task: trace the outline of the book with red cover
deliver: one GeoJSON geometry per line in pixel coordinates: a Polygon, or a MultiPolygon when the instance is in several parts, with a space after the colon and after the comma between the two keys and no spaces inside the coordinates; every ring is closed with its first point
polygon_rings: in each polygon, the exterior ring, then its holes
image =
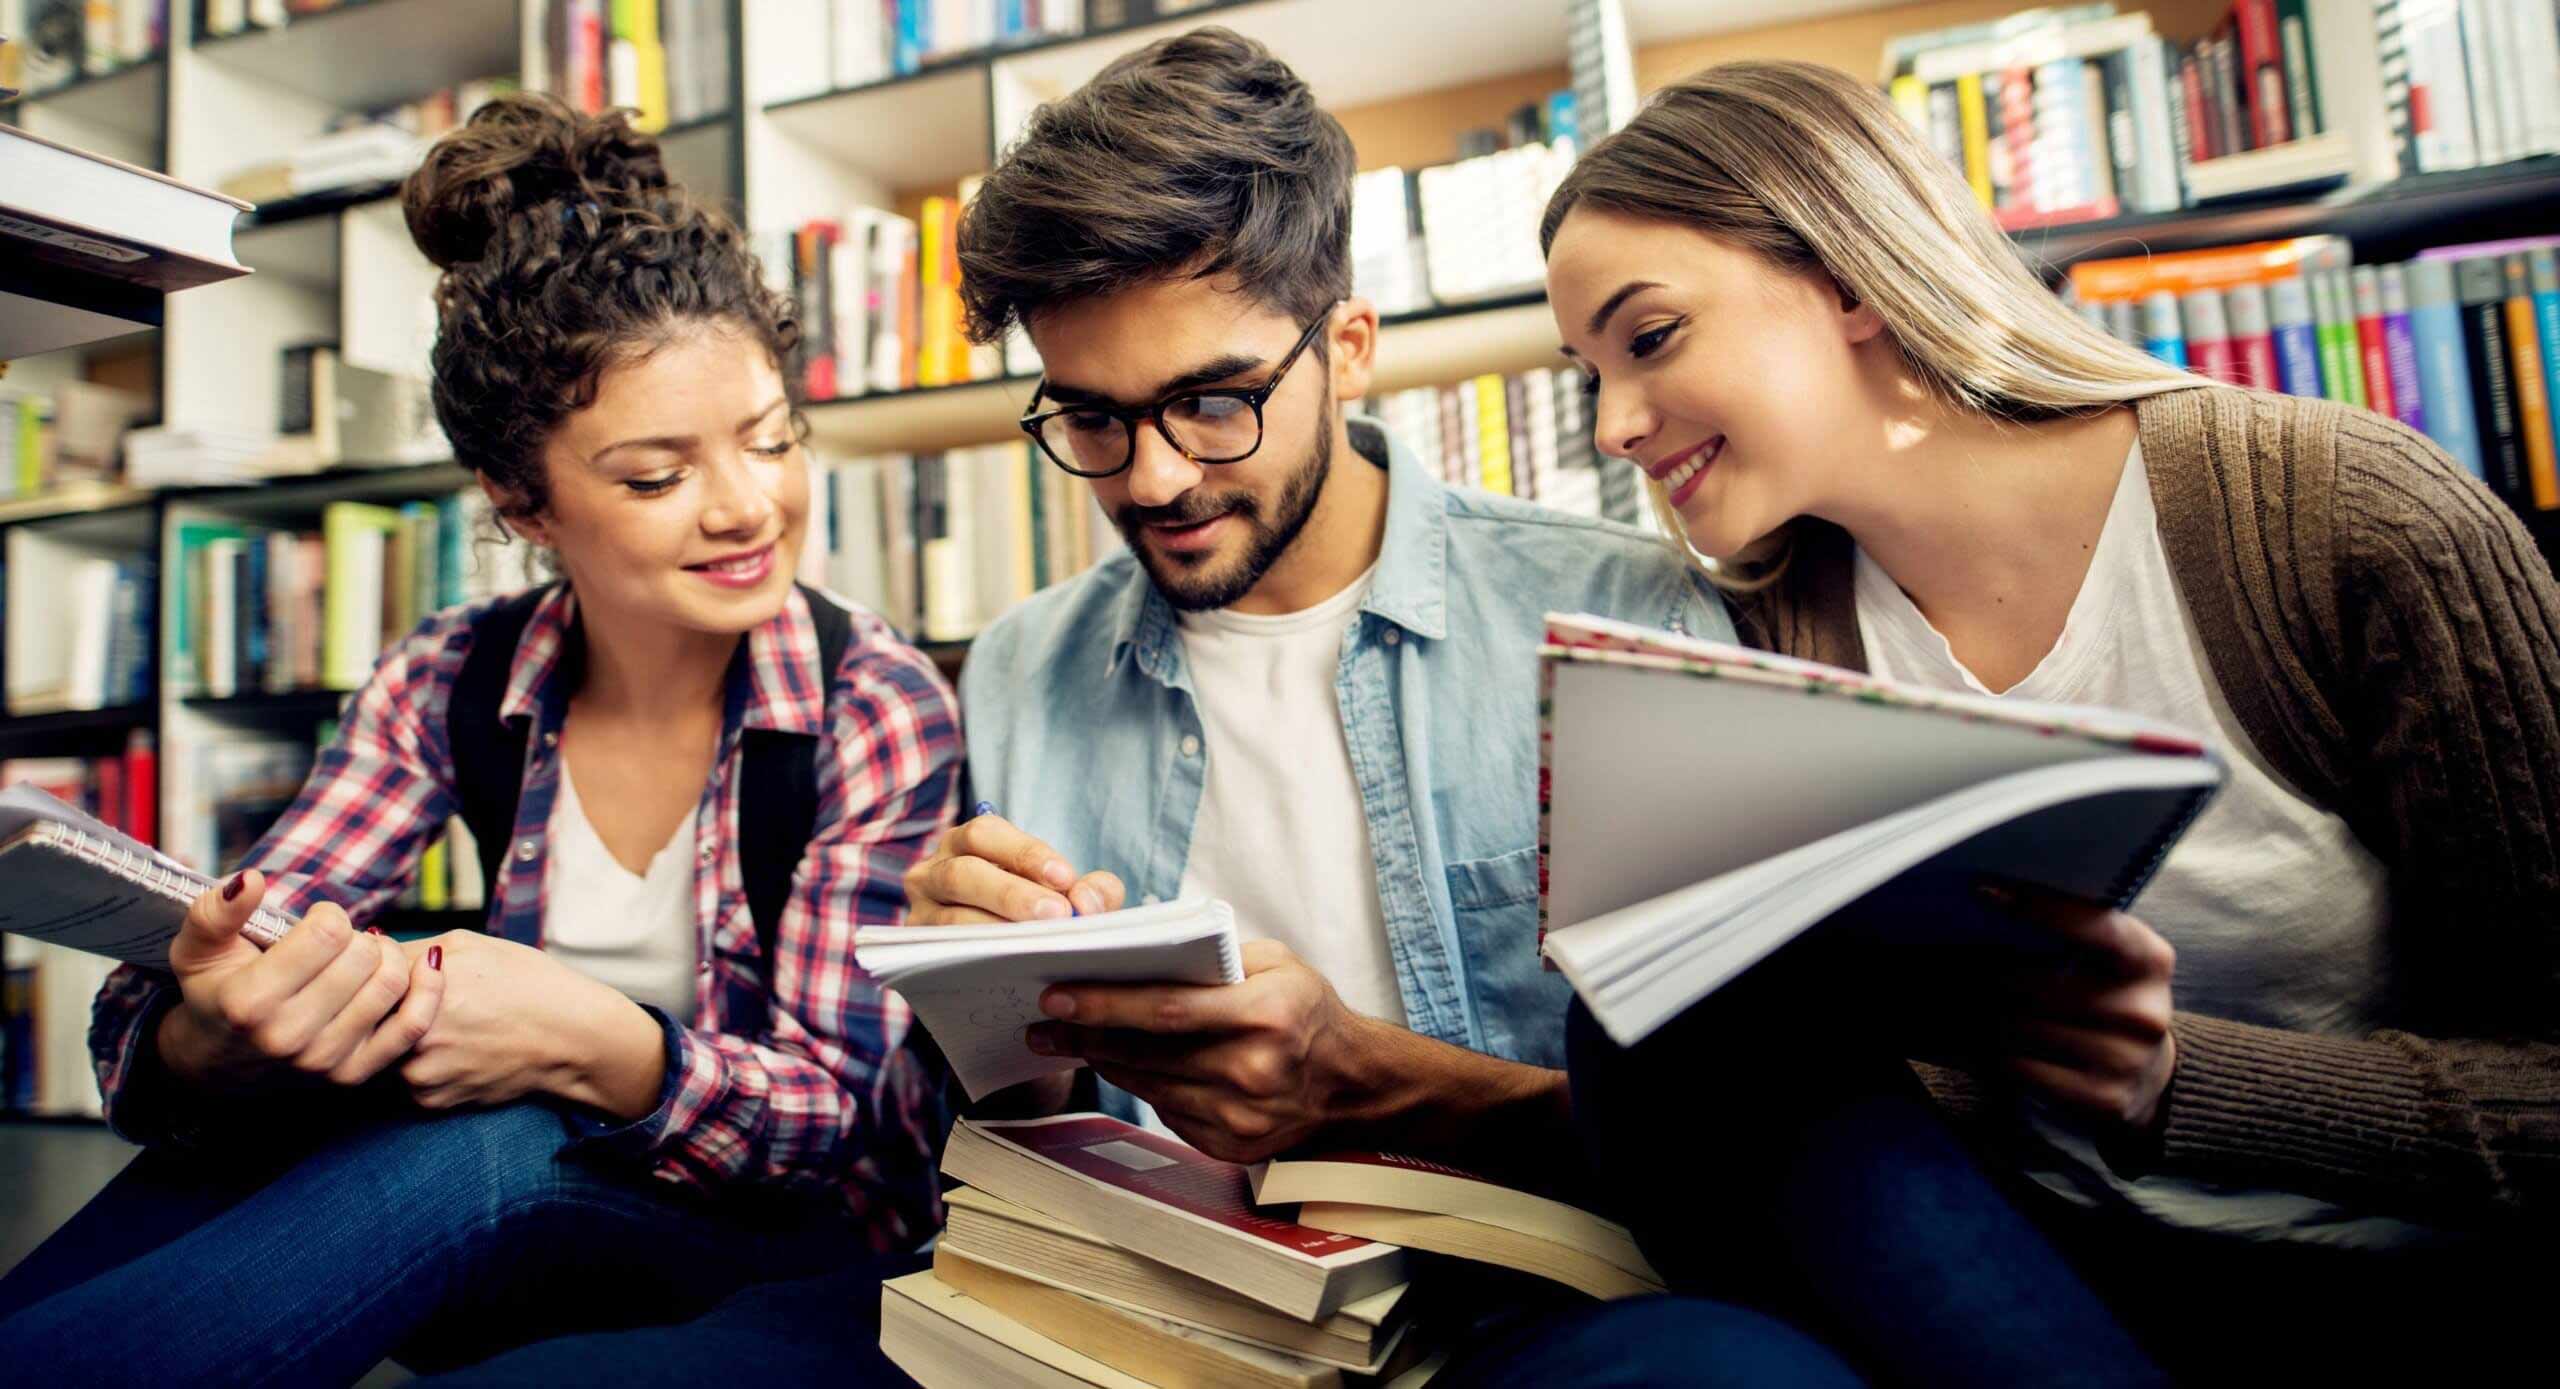
{"type": "Polygon", "coordinates": [[[1207,1156],[1177,1140],[1100,1114],[1075,1114],[1023,1121],[964,1121],[955,1128],[944,1156],[944,1174],[991,1194],[1075,1225],[1121,1246],[1310,1321],[1330,1314],[1344,1304],[1404,1282],[1403,1253],[1394,1246],[1311,1228],[1257,1212],[1246,1168],[1207,1156]]]}
{"type": "Polygon", "coordinates": [[[2237,24],[2242,87],[2255,147],[2265,147],[2294,139],[2284,75],[2284,56],[2279,35],[2274,0],[2237,0],[2233,12],[2237,24]]]}

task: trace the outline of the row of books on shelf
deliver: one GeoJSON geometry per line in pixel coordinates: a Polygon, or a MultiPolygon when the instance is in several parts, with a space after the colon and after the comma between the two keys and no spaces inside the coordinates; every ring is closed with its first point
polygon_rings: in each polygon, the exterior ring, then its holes
{"type": "Polygon", "coordinates": [[[775,288],[793,296],[803,328],[803,393],[813,401],[922,387],[945,386],[1001,376],[1009,366],[1036,372],[1026,339],[1017,335],[1009,348],[973,347],[963,333],[956,240],[962,197],[926,196],[916,220],[876,208],[856,207],[840,219],[812,220],[793,231],[764,235],[759,256],[775,288]]]}
{"type": "Polygon", "coordinates": [[[15,388],[0,382],[0,499],[40,496],[67,482],[102,480],[114,474],[126,433],[151,410],[151,401],[136,392],[88,381],[70,380],[43,389],[15,388]]]}
{"type": "Polygon", "coordinates": [[[1888,50],[1899,70],[1888,86],[1897,108],[1963,174],[1978,200],[2009,230],[2172,210],[2216,197],[2349,173],[2351,159],[2342,140],[2324,141],[2317,43],[2303,0],[2242,0],[2219,31],[2184,47],[2154,32],[2148,13],[2117,14],[2106,4],[2029,11],[2004,21],[1909,37],[1888,50]],[[2283,149],[2308,161],[2270,158],[2222,165],[2227,157],[2283,149]]]}
{"type": "Polygon", "coordinates": [[[398,642],[430,614],[455,603],[528,585],[527,546],[475,546],[474,537],[490,534],[487,501],[474,489],[393,506],[341,500],[322,507],[317,528],[196,519],[175,523],[176,567],[170,593],[172,684],[178,696],[228,697],[318,689],[351,690],[360,686],[387,645],[398,642]]]}
{"type": "Polygon", "coordinates": [[[771,100],[788,100],[908,75],[941,62],[1172,17],[1201,7],[1211,0],[769,0],[771,15],[757,17],[805,40],[792,47],[796,59],[768,92],[771,100]]]}
{"type": "Polygon", "coordinates": [[[1061,471],[1026,441],[944,452],[813,462],[811,519],[801,575],[879,613],[898,629],[935,642],[967,640],[1009,607],[1042,588],[1073,576],[1122,545],[1118,533],[1100,511],[1088,484],[1061,471]]]}
{"type": "Polygon", "coordinates": [[[0,86],[36,96],[85,77],[102,76],[166,52],[168,38],[168,0],[0,0],[0,86]]]}
{"type": "Polygon", "coordinates": [[[154,697],[156,658],[151,639],[158,597],[157,566],[149,555],[58,554],[39,564],[34,549],[47,543],[39,538],[17,537],[8,580],[31,589],[17,596],[7,639],[6,708],[11,717],[144,705],[154,697]]]}
{"type": "Polygon", "coordinates": [[[2560,151],[2560,4],[2552,0],[2374,0],[2373,11],[2387,108],[2403,174],[2463,169],[2560,151]]]}
{"type": "Polygon", "coordinates": [[[1355,289],[1389,315],[1476,301],[1541,287],[1545,268],[1536,233],[1547,199],[1572,164],[1579,138],[1576,96],[1568,89],[1517,109],[1502,129],[1468,133],[1454,162],[1411,170],[1390,166],[1362,172],[1354,182],[1352,255],[1355,289]]]}
{"type": "MultiPolygon", "coordinates": [[[[68,948],[0,933],[0,1113],[98,1114],[99,1098],[86,1044],[91,1002],[114,961],[68,948]]],[[[94,758],[49,757],[0,760],[0,786],[30,783],[143,843],[157,843],[158,760],[151,733],[136,729],[120,755],[94,758]]]]}
{"type": "Polygon", "coordinates": [[[1365,1151],[1304,1154],[1250,1169],[1209,1158],[1175,1139],[1095,1113],[1016,1122],[962,1121],[944,1152],[950,1216],[929,1270],[891,1281],[882,1288],[881,1349],[925,1389],[956,1389],[993,1382],[1091,1385],[1214,1384],[1300,1389],[1355,1383],[1407,1386],[1425,1381],[1467,1333],[1469,1319],[1503,1281],[1545,1280],[1603,1300],[1659,1293],[1663,1283],[1624,1228],[1550,1194],[1499,1183],[1437,1162],[1365,1151]]]}
{"type": "Polygon", "coordinates": [[[2323,236],[2076,266],[2071,290],[2091,321],[2175,364],[2227,381],[2363,406],[2426,433],[2522,514],[2560,510],[2560,301],[2560,237],[2432,248],[2407,263],[2351,266],[2345,241],[2323,236]]]}
{"type": "Polygon", "coordinates": [[[519,87],[513,75],[496,75],[467,81],[414,99],[339,115],[322,133],[302,142],[280,158],[244,166],[217,182],[218,191],[254,204],[267,204],[302,196],[402,180],[419,164],[429,143],[468,120],[484,103],[519,87]]]}
{"type": "Polygon", "coordinates": [[[201,0],[200,15],[201,32],[208,37],[225,37],[256,28],[267,29],[280,28],[296,19],[338,9],[347,0],[201,0]]]}
{"type": "Polygon", "coordinates": [[[616,107],[633,109],[638,128],[653,132],[720,114],[730,109],[735,59],[725,0],[549,0],[543,16],[541,69],[550,73],[552,90],[583,111],[594,112],[616,107]]]}
{"type": "Polygon", "coordinates": [[[1557,510],[1599,517],[1650,528],[1655,522],[1644,502],[1639,471],[1626,460],[1601,456],[1595,446],[1588,404],[1575,371],[1559,368],[1538,368],[1506,376],[1488,374],[1447,386],[1414,388],[1383,395],[1372,407],[1384,428],[1411,448],[1444,483],[1523,498],[1557,510]]]}

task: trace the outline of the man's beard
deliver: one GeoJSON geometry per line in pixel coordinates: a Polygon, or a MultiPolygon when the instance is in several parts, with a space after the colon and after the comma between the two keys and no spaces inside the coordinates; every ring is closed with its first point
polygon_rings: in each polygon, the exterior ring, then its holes
{"type": "MultiPolygon", "coordinates": [[[[1226,608],[1249,593],[1296,539],[1310,517],[1328,474],[1333,453],[1332,413],[1329,405],[1320,420],[1308,459],[1285,480],[1269,518],[1263,517],[1261,500],[1247,492],[1205,496],[1198,488],[1167,507],[1123,506],[1112,518],[1160,593],[1178,611],[1200,611],[1226,608]],[[1163,556],[1143,541],[1144,527],[1150,524],[1196,524],[1232,513],[1249,529],[1243,557],[1221,572],[1206,568],[1216,562],[1215,554],[1163,556]]],[[[1212,478],[1220,465],[1204,465],[1212,478]]]]}

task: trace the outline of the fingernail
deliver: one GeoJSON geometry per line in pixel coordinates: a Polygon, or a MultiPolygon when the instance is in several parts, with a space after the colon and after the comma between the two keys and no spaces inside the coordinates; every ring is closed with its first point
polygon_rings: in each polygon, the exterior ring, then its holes
{"type": "Polygon", "coordinates": [[[1044,1056],[1054,1055],[1056,1050],[1052,1030],[1047,1024],[1037,1024],[1025,1029],[1025,1044],[1033,1053],[1044,1056]]]}
{"type": "Polygon", "coordinates": [[[1066,917],[1070,913],[1067,904],[1054,897],[1040,899],[1032,910],[1033,917],[1039,919],[1054,919],[1066,917]]]}
{"type": "Polygon", "coordinates": [[[431,946],[427,954],[427,961],[431,969],[441,971],[442,949],[440,945],[431,946]]]}
{"type": "Polygon", "coordinates": [[[1042,869],[1042,879],[1052,886],[1062,891],[1072,886],[1074,882],[1074,876],[1065,862],[1058,860],[1052,860],[1042,869]]]}
{"type": "Polygon", "coordinates": [[[245,886],[245,871],[233,876],[225,885],[222,892],[223,900],[228,901],[236,899],[245,886]]]}
{"type": "Polygon", "coordinates": [[[1040,1001],[1043,1012],[1054,1018],[1067,1019],[1074,1016],[1076,1009],[1075,999],[1070,993],[1054,989],[1044,993],[1040,1001]]]}
{"type": "Polygon", "coordinates": [[[378,926],[368,926],[366,929],[368,934],[373,936],[380,937],[384,934],[378,926]]]}
{"type": "Polygon", "coordinates": [[[1090,913],[1097,914],[1104,910],[1099,892],[1090,887],[1079,886],[1070,893],[1070,898],[1078,915],[1090,913]]]}

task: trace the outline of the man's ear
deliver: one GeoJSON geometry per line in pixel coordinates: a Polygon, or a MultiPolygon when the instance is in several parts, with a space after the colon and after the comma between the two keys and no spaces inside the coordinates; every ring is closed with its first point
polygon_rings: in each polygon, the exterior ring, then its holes
{"type": "Polygon", "coordinates": [[[1356,295],[1339,303],[1332,312],[1332,321],[1325,330],[1328,369],[1336,401],[1363,399],[1369,391],[1373,380],[1380,323],[1374,303],[1356,295]]]}
{"type": "Polygon", "coordinates": [[[485,473],[475,473],[475,479],[496,516],[501,527],[511,535],[525,540],[535,545],[548,547],[547,528],[539,515],[525,510],[525,499],[513,489],[503,486],[485,473]]]}

